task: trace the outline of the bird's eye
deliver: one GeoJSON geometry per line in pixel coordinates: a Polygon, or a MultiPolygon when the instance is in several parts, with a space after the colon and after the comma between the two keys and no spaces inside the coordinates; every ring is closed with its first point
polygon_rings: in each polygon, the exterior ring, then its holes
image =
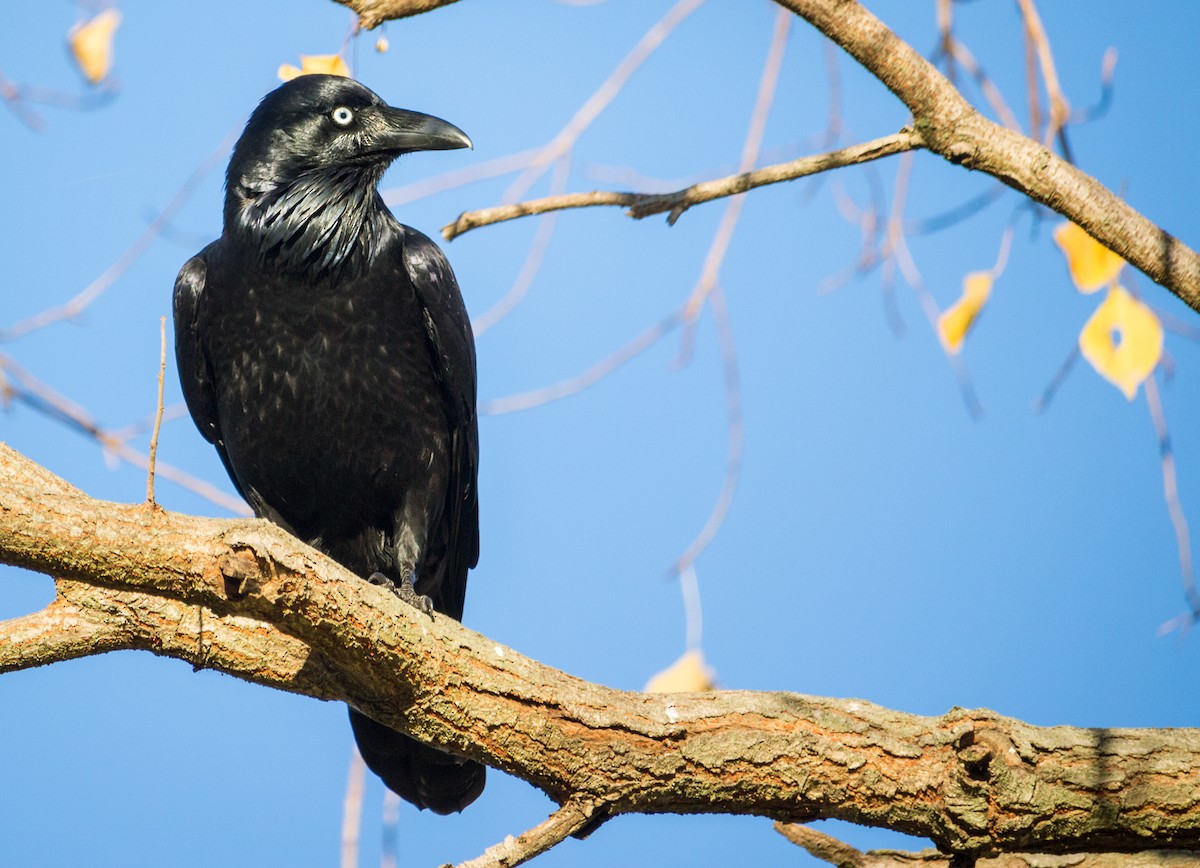
{"type": "Polygon", "coordinates": [[[332,111],[330,116],[333,121],[340,126],[348,126],[354,119],[354,112],[349,108],[345,106],[339,106],[332,111]]]}

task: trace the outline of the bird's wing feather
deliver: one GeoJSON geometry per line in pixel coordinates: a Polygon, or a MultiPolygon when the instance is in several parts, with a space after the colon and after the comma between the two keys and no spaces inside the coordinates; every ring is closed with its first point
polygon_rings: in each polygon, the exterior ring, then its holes
{"type": "Polygon", "coordinates": [[[435,373],[445,396],[447,413],[451,426],[451,476],[443,519],[448,535],[449,545],[440,594],[440,610],[460,619],[465,595],[467,570],[477,564],[479,553],[479,529],[477,480],[478,468],[478,433],[476,411],[476,373],[474,344],[470,321],[451,267],[439,247],[423,234],[404,226],[403,253],[405,268],[413,284],[423,313],[435,373]]]}
{"type": "Polygon", "coordinates": [[[203,252],[185,262],[176,279],[173,294],[173,307],[175,330],[175,350],[182,388],[186,404],[202,435],[210,442],[216,442],[220,435],[217,420],[217,402],[211,374],[202,343],[200,321],[207,275],[207,265],[203,252]]]}
{"type": "Polygon", "coordinates": [[[231,480],[243,498],[248,499],[229,460],[223,439],[219,421],[217,398],[211,369],[202,339],[204,328],[201,322],[205,305],[205,286],[208,272],[207,255],[214,249],[215,242],[184,263],[176,279],[173,294],[173,308],[176,357],[184,399],[190,413],[202,435],[215,446],[231,480]]]}

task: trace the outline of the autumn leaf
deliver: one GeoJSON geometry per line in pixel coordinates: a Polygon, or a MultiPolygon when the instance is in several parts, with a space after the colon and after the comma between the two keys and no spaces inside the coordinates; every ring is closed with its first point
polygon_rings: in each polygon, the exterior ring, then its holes
{"type": "Polygon", "coordinates": [[[974,272],[966,276],[963,281],[963,294],[954,304],[940,315],[937,324],[938,335],[946,351],[951,354],[958,354],[966,335],[972,327],[988,298],[993,284],[993,276],[991,272],[974,272]]]}
{"type": "Polygon", "coordinates": [[[1054,240],[1062,250],[1067,259],[1068,267],[1073,281],[1080,292],[1090,294],[1115,280],[1124,264],[1124,260],[1094,239],[1075,223],[1067,222],[1060,225],[1053,233],[1054,240]]]}
{"type": "Polygon", "coordinates": [[[702,654],[697,648],[686,652],[671,666],[653,676],[644,688],[646,692],[660,693],[706,691],[714,689],[714,680],[715,674],[705,662],[702,654]]]}
{"type": "Polygon", "coordinates": [[[328,55],[301,56],[301,64],[299,68],[290,64],[282,64],[277,71],[278,78],[283,81],[288,81],[301,75],[312,74],[328,74],[349,77],[350,71],[347,65],[340,55],[328,55]]]}
{"type": "Polygon", "coordinates": [[[1105,299],[1085,325],[1079,336],[1079,346],[1083,355],[1101,375],[1119,388],[1130,401],[1134,398],[1138,387],[1152,372],[1161,357],[1163,346],[1163,329],[1157,317],[1149,307],[1134,297],[1119,285],[1113,285],[1105,299]]]}
{"type": "Polygon", "coordinates": [[[112,66],[114,34],[121,21],[121,14],[118,10],[110,8],[102,11],[87,21],[73,26],[68,34],[69,47],[81,71],[90,83],[97,84],[107,76],[112,66]]]}

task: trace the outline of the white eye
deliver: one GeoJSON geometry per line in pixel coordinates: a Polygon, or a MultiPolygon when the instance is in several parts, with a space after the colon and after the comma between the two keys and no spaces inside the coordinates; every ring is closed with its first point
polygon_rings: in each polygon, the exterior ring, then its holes
{"type": "Polygon", "coordinates": [[[348,126],[354,119],[354,114],[352,110],[345,106],[339,106],[332,111],[330,116],[333,121],[340,126],[348,126]]]}

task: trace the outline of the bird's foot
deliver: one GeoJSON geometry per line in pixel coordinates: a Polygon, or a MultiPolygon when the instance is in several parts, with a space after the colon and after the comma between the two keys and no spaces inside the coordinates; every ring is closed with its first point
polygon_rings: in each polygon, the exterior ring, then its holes
{"type": "Polygon", "coordinates": [[[375,572],[367,579],[370,584],[386,588],[391,591],[402,600],[432,618],[434,610],[432,598],[417,593],[410,574],[405,574],[400,584],[396,585],[393,581],[381,572],[375,572]]]}

